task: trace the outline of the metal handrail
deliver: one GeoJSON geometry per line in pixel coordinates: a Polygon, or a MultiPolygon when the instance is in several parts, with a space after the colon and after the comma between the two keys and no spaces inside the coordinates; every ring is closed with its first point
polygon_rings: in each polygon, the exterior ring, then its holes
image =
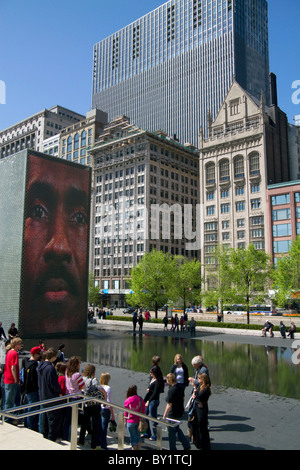
{"type": "MultiPolygon", "coordinates": [[[[168,427],[175,427],[180,425],[180,421],[168,419],[154,418],[139,412],[105,401],[95,397],[88,397],[81,394],[71,394],[23,405],[5,410],[0,410],[1,424],[4,422],[4,418],[8,418],[17,420],[36,415],[68,407],[72,407],[71,424],[71,429],[70,450],[77,450],[78,414],[78,405],[83,405],[90,401],[95,401],[120,411],[136,415],[158,424],[157,429],[156,449],[161,450],[162,448],[162,425],[166,425],[168,427]],[[21,411],[28,408],[35,408],[39,406],[39,409],[34,411],[28,411],[24,413],[18,413],[21,411]],[[54,406],[47,406],[53,402],[54,406]],[[56,405],[54,404],[58,402],[62,402],[56,405]]],[[[124,450],[124,432],[125,428],[124,423],[124,414],[120,413],[118,415],[118,450],[124,450]]]]}

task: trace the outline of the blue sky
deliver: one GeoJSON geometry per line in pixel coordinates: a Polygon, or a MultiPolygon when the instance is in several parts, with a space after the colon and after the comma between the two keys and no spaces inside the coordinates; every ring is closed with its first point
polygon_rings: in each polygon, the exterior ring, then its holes
{"type": "MultiPolygon", "coordinates": [[[[164,0],[114,0],[109,2],[102,0],[53,0],[49,2],[42,0],[0,0],[0,86],[0,102],[3,101],[3,82],[5,86],[5,104],[0,103],[0,131],[41,110],[58,104],[85,115],[91,106],[93,45],[99,41],[164,3],[164,0]]],[[[299,34],[300,0],[269,0],[269,30],[270,70],[277,75],[278,96],[279,106],[288,116],[289,122],[293,123],[293,117],[300,113],[300,104],[292,103],[292,96],[295,91],[292,87],[293,82],[300,81],[299,34]]]]}

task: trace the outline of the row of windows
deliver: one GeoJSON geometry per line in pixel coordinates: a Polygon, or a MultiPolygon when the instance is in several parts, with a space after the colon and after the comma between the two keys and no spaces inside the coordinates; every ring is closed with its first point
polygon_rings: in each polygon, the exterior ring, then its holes
{"type": "MultiPolygon", "coordinates": [[[[234,170],[234,179],[240,179],[245,177],[244,157],[240,156],[236,156],[233,161],[234,170]]],[[[219,162],[219,179],[222,183],[230,180],[230,163],[229,159],[224,159],[219,162]]],[[[260,171],[259,158],[259,153],[255,152],[249,155],[249,172],[250,176],[259,175],[260,171]]],[[[216,166],[214,162],[210,162],[205,165],[206,180],[206,184],[214,184],[216,181],[216,166]]]]}
{"type": "MultiPolygon", "coordinates": [[[[249,220],[250,224],[250,226],[259,226],[264,224],[264,216],[259,216],[255,217],[251,217],[249,220]]],[[[208,222],[204,224],[204,226],[205,232],[212,231],[217,231],[218,229],[218,222],[208,222]]],[[[236,220],[237,227],[244,227],[245,225],[245,218],[241,218],[236,220]]],[[[226,220],[222,221],[222,229],[229,229],[230,227],[230,220],[226,220]]]]}
{"type": "MultiPolygon", "coordinates": [[[[261,228],[260,229],[256,229],[250,230],[250,238],[263,238],[264,236],[264,230],[265,229],[261,228]]],[[[205,235],[204,240],[206,242],[218,242],[219,236],[218,238],[218,233],[210,233],[205,235]]],[[[230,240],[231,236],[231,232],[227,231],[226,232],[222,232],[222,239],[223,241],[230,240]]],[[[237,233],[237,237],[239,240],[245,238],[246,234],[245,230],[238,230],[237,233]]],[[[213,251],[213,246],[215,249],[215,245],[206,245],[205,251],[206,250],[207,252],[206,248],[210,246],[209,251],[213,251]]]]}
{"type": "MultiPolygon", "coordinates": [[[[256,250],[264,250],[265,248],[265,243],[262,239],[261,241],[254,241],[252,242],[256,250]]],[[[205,259],[205,264],[210,265],[215,265],[217,260],[216,260],[215,256],[206,256],[205,259]]],[[[240,242],[237,244],[237,248],[240,249],[245,249],[246,245],[245,242],[240,242]]],[[[224,246],[227,246],[225,243],[224,246]]]]}
{"type": "MultiPolygon", "coordinates": [[[[239,201],[235,203],[235,208],[236,212],[240,212],[245,211],[246,206],[246,202],[244,201],[239,201]]],[[[251,206],[251,210],[260,209],[261,205],[261,199],[259,198],[257,199],[252,199],[250,202],[251,206]]],[[[212,205],[213,206],[208,206],[206,209],[206,215],[210,216],[216,214],[216,206],[212,205]]],[[[224,203],[226,204],[221,204],[221,212],[222,214],[229,213],[230,211],[230,203],[224,203]]]]}
{"type": "MultiPolygon", "coordinates": [[[[272,210],[272,220],[274,221],[290,219],[291,217],[291,209],[290,208],[286,208],[282,209],[272,210]]],[[[297,219],[300,218],[300,206],[297,206],[295,209],[297,219]]]]}
{"type": "MultiPolygon", "coordinates": [[[[237,196],[241,196],[245,194],[245,186],[239,186],[235,188],[235,195],[237,196]]],[[[255,193],[260,192],[260,185],[258,184],[251,184],[250,188],[251,194],[255,193]]],[[[222,189],[220,192],[220,196],[222,199],[227,198],[230,196],[230,190],[228,189],[222,189]]],[[[206,197],[207,201],[216,199],[215,198],[215,191],[209,191],[206,193],[206,197]]]]}
{"type": "MultiPolygon", "coordinates": [[[[273,196],[271,199],[272,206],[279,205],[290,204],[290,194],[280,194],[282,195],[273,196]]],[[[300,192],[296,192],[298,193],[295,193],[295,202],[300,202],[300,192]]]]}

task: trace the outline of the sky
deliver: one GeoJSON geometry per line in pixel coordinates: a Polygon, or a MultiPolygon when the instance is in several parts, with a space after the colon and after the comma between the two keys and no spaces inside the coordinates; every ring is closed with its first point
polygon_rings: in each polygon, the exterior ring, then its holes
{"type": "MultiPolygon", "coordinates": [[[[84,115],[91,109],[92,90],[93,45],[163,4],[164,0],[85,0],[50,0],[0,0],[0,131],[46,108],[59,105],[84,115]]],[[[299,34],[300,0],[268,0],[269,16],[269,35],[270,71],[277,75],[278,105],[287,114],[289,122],[293,124],[295,115],[300,115],[300,75],[299,34]]]]}

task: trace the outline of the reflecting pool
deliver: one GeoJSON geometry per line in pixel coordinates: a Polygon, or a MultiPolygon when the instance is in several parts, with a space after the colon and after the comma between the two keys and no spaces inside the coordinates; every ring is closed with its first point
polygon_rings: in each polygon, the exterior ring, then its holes
{"type": "MultiPolygon", "coordinates": [[[[110,331],[98,336],[90,336],[85,340],[48,340],[45,345],[57,347],[60,342],[65,342],[65,356],[79,355],[83,362],[90,362],[95,364],[122,368],[142,372],[148,372],[152,356],[158,354],[161,358],[161,366],[164,376],[168,373],[173,363],[175,354],[181,353],[191,375],[193,369],[191,365],[191,360],[195,355],[200,354],[204,357],[204,361],[209,369],[213,385],[228,387],[260,392],[265,394],[300,399],[300,366],[293,364],[292,359],[293,352],[291,348],[268,347],[243,343],[202,339],[192,340],[188,338],[181,338],[170,336],[138,335],[134,336],[130,333],[121,333],[110,331]]],[[[32,342],[24,341],[25,349],[33,346],[32,342]]]]}

